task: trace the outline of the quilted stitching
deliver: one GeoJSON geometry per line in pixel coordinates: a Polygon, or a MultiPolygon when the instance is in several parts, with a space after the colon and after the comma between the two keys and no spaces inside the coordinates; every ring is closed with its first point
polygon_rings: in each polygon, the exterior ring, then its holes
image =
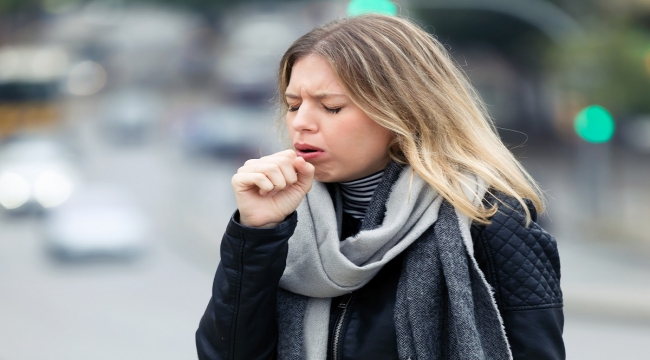
{"type": "Polygon", "coordinates": [[[529,227],[525,226],[525,214],[520,204],[514,199],[501,194],[496,195],[507,205],[499,204],[499,211],[493,216],[491,224],[486,226],[481,233],[479,240],[487,247],[486,254],[490,263],[490,281],[496,290],[496,295],[500,307],[505,310],[557,307],[562,305],[562,293],[560,287],[560,267],[559,256],[555,239],[535,222],[531,222],[529,227]]]}

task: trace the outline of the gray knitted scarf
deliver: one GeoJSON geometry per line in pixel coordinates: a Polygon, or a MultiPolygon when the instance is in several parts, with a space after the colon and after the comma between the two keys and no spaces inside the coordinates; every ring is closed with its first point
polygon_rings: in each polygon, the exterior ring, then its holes
{"type": "MultiPolygon", "coordinates": [[[[500,316],[489,286],[474,259],[470,230],[471,220],[455,209],[407,166],[390,163],[384,173],[384,178],[376,189],[359,233],[346,239],[339,239],[342,212],[340,194],[336,194],[334,202],[324,184],[316,182],[298,209],[298,226],[289,241],[287,265],[280,282],[277,311],[279,331],[278,359],[326,360],[329,318],[331,298],[357,290],[369,282],[384,265],[401,253],[405,253],[403,269],[398,284],[394,318],[400,359],[512,359],[500,316]]],[[[485,193],[480,180],[467,178],[467,195],[478,203],[485,193]]]]}

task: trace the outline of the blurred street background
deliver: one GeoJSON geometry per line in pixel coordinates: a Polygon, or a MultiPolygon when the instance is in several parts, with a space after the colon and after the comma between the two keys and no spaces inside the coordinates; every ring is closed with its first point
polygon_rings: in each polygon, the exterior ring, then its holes
{"type": "MultiPolygon", "coordinates": [[[[0,360],[60,360],[195,359],[194,332],[210,297],[212,279],[219,260],[219,241],[235,205],[229,179],[245,160],[281,150],[274,102],[275,72],[279,58],[292,41],[317,25],[345,15],[351,1],[139,0],[0,0],[0,360]]],[[[504,140],[545,190],[549,210],[538,221],[557,238],[562,260],[562,283],[565,299],[565,337],[568,359],[649,359],[646,344],[650,336],[650,232],[646,230],[650,209],[650,0],[395,0],[398,13],[415,20],[445,44],[483,96],[504,140]]]]}

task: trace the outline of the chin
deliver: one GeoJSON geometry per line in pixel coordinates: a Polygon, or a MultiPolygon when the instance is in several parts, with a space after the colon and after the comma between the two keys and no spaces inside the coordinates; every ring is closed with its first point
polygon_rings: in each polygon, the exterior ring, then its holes
{"type": "Polygon", "coordinates": [[[327,176],[316,174],[314,176],[314,180],[318,181],[319,182],[323,183],[336,182],[334,181],[333,181],[327,176]]]}
{"type": "Polygon", "coordinates": [[[317,168],[314,175],[314,179],[322,183],[329,183],[338,182],[341,180],[336,175],[329,172],[319,172],[317,168]]]}
{"type": "Polygon", "coordinates": [[[340,166],[336,167],[332,166],[327,167],[321,166],[316,166],[315,170],[314,179],[322,183],[332,183],[349,181],[354,180],[361,177],[347,171],[345,166],[340,166]]]}

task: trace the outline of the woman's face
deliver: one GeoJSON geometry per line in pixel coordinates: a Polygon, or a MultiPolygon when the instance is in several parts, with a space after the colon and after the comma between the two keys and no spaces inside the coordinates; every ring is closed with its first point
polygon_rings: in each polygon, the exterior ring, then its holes
{"type": "Polygon", "coordinates": [[[388,146],[392,138],[392,134],[374,121],[352,102],[343,88],[336,78],[330,66],[323,58],[316,55],[310,55],[298,60],[293,67],[290,80],[285,95],[289,110],[286,116],[286,121],[290,137],[297,154],[315,166],[315,179],[322,182],[342,182],[360,178],[383,169],[389,161],[388,146]]]}

